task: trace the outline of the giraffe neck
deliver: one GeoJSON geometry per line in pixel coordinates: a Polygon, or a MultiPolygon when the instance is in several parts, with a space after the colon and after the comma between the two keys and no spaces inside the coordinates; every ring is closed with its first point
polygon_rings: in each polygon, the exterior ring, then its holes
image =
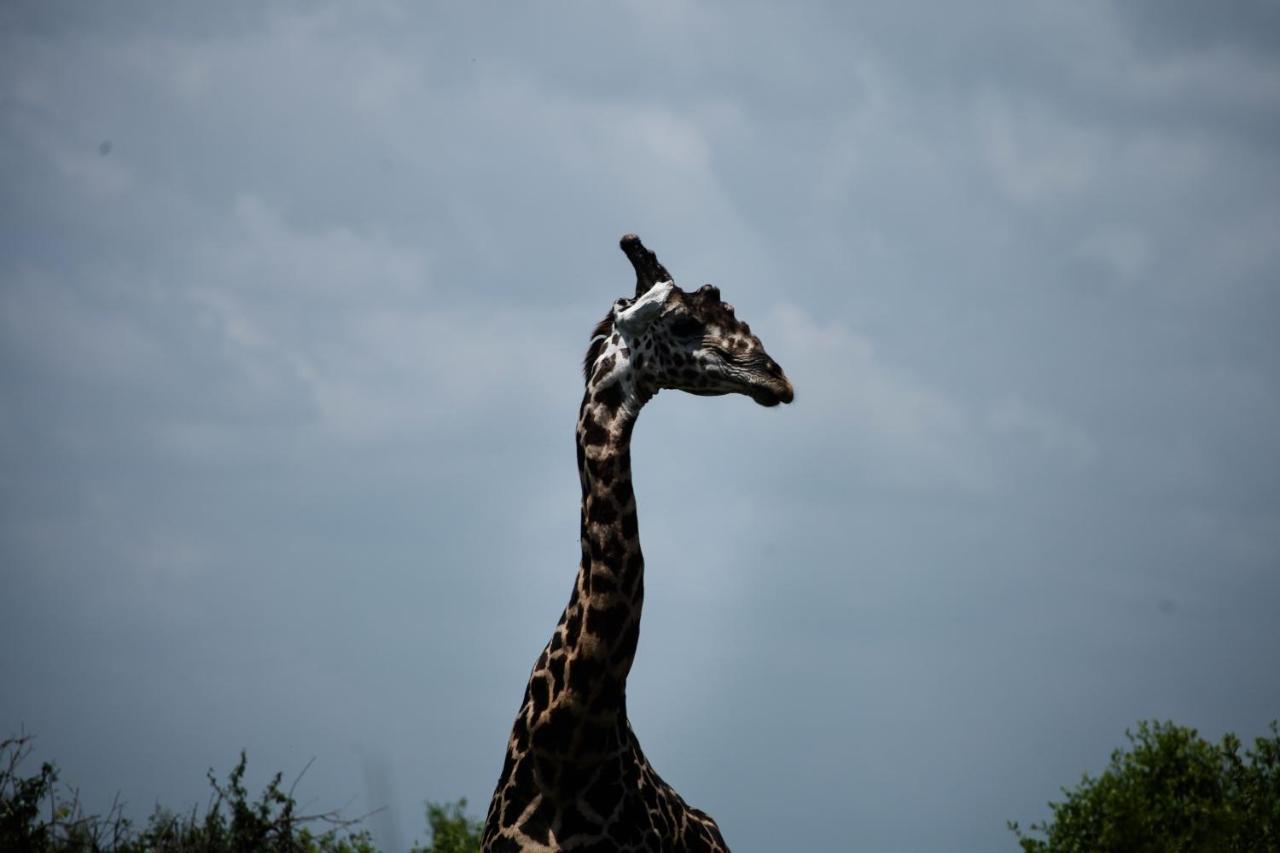
{"type": "Polygon", "coordinates": [[[599,675],[597,679],[569,679],[569,688],[593,681],[588,695],[575,697],[588,702],[596,711],[622,707],[625,682],[635,656],[643,599],[643,563],[631,474],[630,437],[640,409],[649,395],[636,388],[627,370],[613,369],[621,354],[605,357],[586,389],[577,426],[577,448],[582,497],[580,524],[581,560],[566,617],[565,647],[574,668],[599,675]]]}
{"type": "Polygon", "coordinates": [[[625,686],[636,650],[643,597],[643,570],[630,469],[630,437],[639,410],[656,391],[639,377],[644,355],[632,356],[624,340],[611,335],[592,367],[577,426],[577,456],[582,489],[581,528],[582,556],[573,591],[554,633],[533,667],[523,701],[512,728],[506,758],[487,815],[482,850],[655,849],[722,851],[727,849],[713,819],[691,807],[651,769],[626,719],[625,686]]]}

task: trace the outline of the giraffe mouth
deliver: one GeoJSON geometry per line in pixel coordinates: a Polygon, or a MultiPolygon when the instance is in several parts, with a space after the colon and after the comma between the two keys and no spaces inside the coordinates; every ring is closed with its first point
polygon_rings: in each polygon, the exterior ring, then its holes
{"type": "Polygon", "coordinates": [[[777,379],[772,379],[760,384],[753,385],[749,392],[749,396],[760,405],[773,408],[781,403],[790,404],[794,399],[794,393],[791,383],[784,377],[777,379]]]}

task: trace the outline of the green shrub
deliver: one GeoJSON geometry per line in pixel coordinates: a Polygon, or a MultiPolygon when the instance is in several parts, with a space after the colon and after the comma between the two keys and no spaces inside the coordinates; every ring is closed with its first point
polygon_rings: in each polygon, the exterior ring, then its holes
{"type": "MultiPolygon", "coordinates": [[[[258,797],[252,799],[243,783],[247,760],[244,752],[224,782],[219,782],[211,769],[207,776],[213,792],[208,807],[179,814],[158,806],[142,829],[134,829],[118,799],[105,815],[85,815],[76,790],[59,788],[57,767],[46,761],[35,775],[23,776],[20,767],[31,751],[31,736],[23,735],[0,742],[0,851],[25,851],[29,853],[238,853],[377,853],[368,831],[357,829],[361,819],[344,819],[336,812],[299,815],[292,788],[282,789],[282,775],[277,773],[258,797]]],[[[430,847],[415,846],[414,853],[477,853],[480,841],[480,823],[465,816],[465,799],[451,805],[427,804],[427,817],[432,836],[430,847]]]]}
{"type": "Polygon", "coordinates": [[[1239,738],[1229,733],[1216,745],[1199,737],[1196,730],[1169,723],[1141,723],[1136,733],[1125,732],[1131,747],[1114,751],[1108,768],[1096,779],[1086,775],[1074,790],[1063,789],[1066,800],[1050,804],[1053,817],[1028,829],[1044,837],[1034,838],[1022,832],[1016,823],[1009,823],[1025,853],[1260,853],[1280,850],[1280,732],[1273,721],[1270,737],[1256,739],[1254,748],[1241,756],[1239,738]]]}

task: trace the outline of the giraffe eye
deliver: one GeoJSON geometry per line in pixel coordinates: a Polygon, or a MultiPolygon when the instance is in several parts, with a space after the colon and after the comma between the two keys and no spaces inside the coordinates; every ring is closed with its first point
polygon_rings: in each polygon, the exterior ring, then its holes
{"type": "Polygon", "coordinates": [[[692,337],[701,334],[704,326],[691,316],[687,315],[682,315],[675,320],[671,327],[673,334],[682,337],[692,337]]]}

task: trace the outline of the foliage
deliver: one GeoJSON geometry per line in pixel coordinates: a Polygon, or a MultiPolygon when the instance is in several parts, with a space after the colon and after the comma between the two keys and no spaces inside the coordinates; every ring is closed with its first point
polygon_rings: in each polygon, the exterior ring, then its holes
{"type": "Polygon", "coordinates": [[[277,772],[257,800],[250,801],[243,781],[247,760],[243,751],[239,761],[222,785],[209,770],[208,781],[215,792],[202,820],[194,810],[184,818],[159,809],[152,816],[146,829],[134,839],[137,850],[174,851],[191,850],[224,851],[270,851],[274,853],[373,853],[374,848],[367,832],[342,833],[358,821],[340,818],[336,813],[297,815],[292,785],[287,792],[281,788],[282,774],[277,772]],[[318,823],[329,828],[318,834],[312,833],[309,825],[318,823]]]}
{"type": "Polygon", "coordinates": [[[456,803],[444,805],[428,802],[426,806],[426,815],[432,838],[431,846],[423,847],[415,845],[410,853],[479,853],[483,823],[467,817],[465,813],[466,799],[462,798],[456,803]]]}
{"type": "MultiPolygon", "coordinates": [[[[57,767],[46,761],[35,775],[22,776],[21,763],[31,755],[31,736],[23,735],[0,741],[0,851],[28,851],[32,853],[177,853],[185,850],[212,853],[377,853],[368,832],[354,829],[360,819],[343,819],[335,812],[300,816],[293,793],[296,780],[287,790],[282,787],[282,775],[277,773],[256,799],[251,798],[243,782],[247,762],[244,752],[224,783],[218,781],[211,770],[207,776],[213,791],[207,808],[179,814],[157,807],[143,828],[137,830],[123,814],[123,805],[117,800],[105,815],[85,815],[76,790],[59,788],[57,767]]],[[[465,817],[465,799],[450,805],[427,804],[427,818],[434,837],[430,847],[415,847],[415,853],[473,853],[479,849],[480,824],[465,817]]]]}
{"type": "Polygon", "coordinates": [[[1194,729],[1167,723],[1140,723],[1136,733],[1125,731],[1131,747],[1114,751],[1108,768],[1097,779],[1086,775],[1074,790],[1064,789],[1065,801],[1051,804],[1052,819],[1028,827],[1044,838],[1032,838],[1010,822],[1024,853],[1226,853],[1280,850],[1280,731],[1273,721],[1270,737],[1257,738],[1253,749],[1240,756],[1241,741],[1229,732],[1217,745],[1200,738],[1194,729]]]}

